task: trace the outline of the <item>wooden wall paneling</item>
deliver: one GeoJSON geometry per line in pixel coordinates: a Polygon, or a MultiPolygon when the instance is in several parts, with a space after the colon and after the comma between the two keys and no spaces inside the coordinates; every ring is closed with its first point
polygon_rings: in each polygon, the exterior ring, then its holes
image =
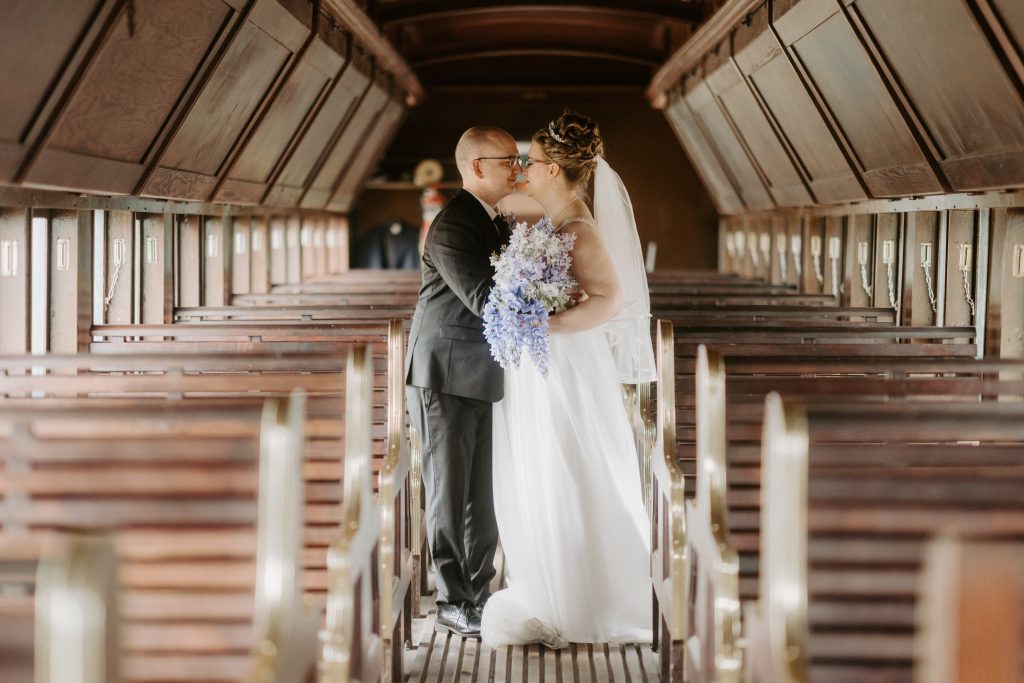
{"type": "Polygon", "coordinates": [[[0,81],[3,85],[3,105],[0,109],[0,183],[12,183],[45,130],[48,122],[58,107],[77,70],[82,68],[93,44],[102,33],[115,7],[120,3],[116,0],[18,0],[4,4],[4,21],[0,23],[0,81]],[[60,21],[53,21],[52,17],[60,17],[60,21]]]}
{"type": "MultiPolygon", "coordinates": [[[[706,58],[705,69],[708,75],[706,82],[719,101],[725,113],[737,131],[762,174],[762,178],[775,203],[780,206],[797,206],[815,203],[798,166],[798,162],[781,140],[776,129],[739,68],[728,53],[721,57],[713,53],[706,58]]],[[[768,28],[768,8],[767,3],[748,15],[748,20],[736,28],[733,38],[733,52],[739,53],[768,28]]]]}
{"type": "Polygon", "coordinates": [[[790,268],[789,264],[788,239],[785,216],[780,214],[775,214],[770,217],[769,232],[770,250],[772,255],[771,260],[771,272],[770,283],[778,285],[787,285],[790,268]]]}
{"type": "Polygon", "coordinates": [[[302,282],[302,246],[301,241],[302,219],[297,215],[290,215],[285,220],[285,237],[286,271],[285,278],[287,283],[293,284],[302,282]]]}
{"type": "Polygon", "coordinates": [[[270,220],[270,285],[288,283],[288,264],[286,240],[287,225],[284,216],[273,216],[270,220]]]}
{"type": "Polygon", "coordinates": [[[749,215],[739,215],[734,217],[730,220],[732,240],[734,247],[733,256],[734,272],[746,278],[750,278],[754,276],[754,271],[747,246],[747,224],[750,219],[749,215]]]}
{"type": "Polygon", "coordinates": [[[47,352],[49,341],[50,318],[49,311],[50,298],[49,293],[50,276],[49,267],[50,229],[50,210],[33,208],[30,215],[30,241],[29,270],[30,274],[29,285],[29,353],[42,354],[47,352]]]}
{"type": "Polygon", "coordinates": [[[801,292],[818,294],[824,292],[825,284],[827,249],[825,237],[825,217],[807,216],[803,220],[802,235],[802,281],[801,292]]]}
{"type": "Polygon", "coordinates": [[[299,201],[299,205],[304,208],[322,209],[326,206],[342,173],[350,164],[354,155],[358,152],[365,138],[372,130],[389,99],[386,80],[381,79],[382,74],[378,74],[354,111],[299,201]]]}
{"type": "Polygon", "coordinates": [[[327,274],[333,274],[341,271],[340,266],[339,249],[338,244],[340,236],[340,228],[335,217],[329,215],[326,219],[325,244],[325,249],[327,257],[327,274]]]}
{"type": "Polygon", "coordinates": [[[774,253],[772,247],[772,216],[764,216],[757,221],[757,246],[761,263],[761,277],[767,282],[771,282],[774,259],[774,253]]]}
{"type": "Polygon", "coordinates": [[[139,224],[141,285],[140,290],[140,322],[144,324],[160,324],[171,322],[168,303],[173,300],[168,296],[173,278],[169,283],[167,258],[169,254],[168,242],[172,241],[169,227],[168,213],[135,214],[139,224]]]}
{"type": "Polygon", "coordinates": [[[1024,358],[1024,209],[1012,209],[999,212],[1002,216],[1003,234],[1003,249],[1001,255],[992,253],[1002,258],[1002,272],[1000,297],[998,307],[1001,312],[999,331],[1000,336],[999,355],[1005,358],[1024,358]]]}
{"type": "Polygon", "coordinates": [[[251,217],[250,232],[250,293],[267,293],[270,289],[270,268],[269,249],[270,245],[269,232],[269,222],[267,218],[262,216],[251,217]]]}
{"type": "Polygon", "coordinates": [[[729,176],[722,166],[716,154],[697,125],[691,112],[679,89],[675,89],[670,97],[665,112],[668,122],[682,145],[713,201],[720,215],[735,213],[743,209],[743,204],[729,176]]]}
{"type": "Polygon", "coordinates": [[[311,119],[317,104],[322,102],[328,91],[328,86],[344,66],[348,49],[348,39],[320,21],[314,21],[310,15],[313,5],[304,3],[304,24],[317,29],[308,33],[303,44],[268,97],[269,104],[260,111],[231,159],[226,164],[226,169],[211,199],[257,205],[268,191],[270,182],[288,150],[294,146],[305,126],[311,119]]]}
{"type": "Polygon", "coordinates": [[[874,252],[873,305],[877,307],[889,307],[899,311],[902,294],[902,220],[901,214],[889,213],[876,215],[874,221],[874,252]]]}
{"type": "Polygon", "coordinates": [[[326,216],[321,216],[316,219],[316,226],[314,230],[314,243],[317,255],[315,267],[315,274],[319,277],[328,275],[328,251],[326,235],[327,235],[327,224],[328,220],[326,216]]]}
{"type": "Polygon", "coordinates": [[[823,291],[836,297],[837,301],[845,301],[845,293],[843,289],[844,277],[845,241],[846,217],[836,215],[826,217],[824,237],[822,247],[822,268],[824,276],[823,291]]]}
{"type": "Polygon", "coordinates": [[[76,262],[76,275],[77,279],[76,292],[76,353],[88,353],[92,339],[91,330],[93,322],[96,293],[94,289],[95,278],[94,273],[94,244],[95,226],[94,219],[97,212],[77,209],[77,223],[76,232],[77,248],[72,251],[72,257],[76,262]]]}
{"type": "Polygon", "coordinates": [[[234,11],[221,0],[168,0],[164,2],[121,3],[90,57],[87,68],[76,78],[22,174],[23,184],[126,194],[133,193],[146,171],[147,155],[210,50],[223,33],[225,22],[234,11]]]}
{"type": "Polygon", "coordinates": [[[227,43],[221,56],[191,106],[162,151],[139,193],[143,195],[198,200],[206,200],[211,196],[242,141],[268,106],[288,67],[309,36],[309,28],[275,0],[256,0],[227,43]]]}
{"type": "Polygon", "coordinates": [[[763,276],[764,269],[759,248],[759,237],[758,226],[760,222],[759,218],[751,216],[746,218],[743,222],[743,227],[745,234],[744,243],[746,247],[746,258],[748,265],[748,273],[750,277],[761,279],[763,276]]]}
{"type": "Polygon", "coordinates": [[[105,218],[104,249],[105,272],[103,301],[104,305],[104,322],[112,324],[131,324],[135,322],[135,293],[134,289],[136,268],[133,259],[135,251],[135,237],[134,214],[129,211],[108,211],[105,218]]]}
{"type": "Polygon", "coordinates": [[[729,174],[745,208],[749,210],[756,210],[774,208],[774,203],[765,186],[761,176],[706,83],[697,81],[686,94],[685,99],[701,132],[713,147],[720,162],[729,174]]]}
{"type": "Polygon", "coordinates": [[[818,202],[835,202],[861,199],[866,196],[859,177],[854,171],[834,133],[823,117],[818,105],[791,61],[791,57],[782,47],[774,31],[770,27],[750,42],[734,59],[750,83],[753,90],[780,131],[785,142],[791,146],[807,179],[810,190],[818,202]]]}
{"type": "Polygon", "coordinates": [[[937,213],[937,228],[934,258],[935,270],[934,278],[935,288],[935,314],[934,325],[941,326],[946,325],[945,316],[946,293],[948,281],[947,268],[947,259],[949,244],[948,236],[949,224],[949,212],[943,211],[937,213]]]}
{"type": "Polygon", "coordinates": [[[0,353],[11,354],[27,353],[29,349],[30,335],[31,232],[30,227],[30,211],[25,209],[1,209],[0,214],[0,319],[4,320],[0,328],[0,353]]]}
{"type": "Polygon", "coordinates": [[[177,286],[178,292],[177,305],[183,307],[193,307],[202,305],[202,270],[200,266],[202,259],[202,247],[200,223],[202,217],[193,215],[183,215],[178,217],[177,260],[177,286]]]}
{"type": "Polygon", "coordinates": [[[328,217],[328,224],[329,270],[331,274],[347,272],[350,264],[349,257],[350,234],[348,217],[332,215],[328,217]]]}
{"type": "Polygon", "coordinates": [[[987,350],[989,355],[1007,358],[1024,358],[1024,209],[1003,209],[992,211],[991,225],[992,247],[990,251],[990,264],[989,281],[993,283],[989,291],[987,331],[991,342],[987,350]]]}
{"type": "Polygon", "coordinates": [[[211,306],[225,306],[231,283],[229,246],[225,240],[230,227],[231,219],[211,216],[202,220],[202,264],[203,296],[202,305],[211,306]]]}
{"type": "Polygon", "coordinates": [[[904,241],[906,248],[904,255],[904,274],[901,318],[906,325],[922,326],[935,324],[939,306],[937,295],[938,265],[939,252],[938,248],[940,216],[939,212],[912,212],[906,214],[905,223],[904,241]]]}
{"type": "MultiPolygon", "coordinates": [[[[987,307],[979,311],[979,318],[984,317],[986,334],[984,340],[986,357],[997,358],[1001,356],[1002,295],[1004,279],[1007,267],[1012,265],[1013,254],[1007,254],[1006,234],[1009,214],[1006,209],[997,209],[989,211],[989,224],[990,248],[986,251],[979,251],[977,262],[987,261],[986,282],[985,288],[987,301],[987,307]]],[[[1024,263],[1021,271],[1024,273],[1024,263]]]]}
{"type": "Polygon", "coordinates": [[[315,267],[316,259],[314,233],[315,221],[312,217],[305,216],[301,218],[300,239],[300,268],[302,281],[307,281],[315,275],[315,267]]]}
{"type": "Polygon", "coordinates": [[[724,216],[719,218],[718,227],[718,231],[719,263],[722,264],[721,271],[728,273],[740,273],[739,261],[736,254],[736,241],[734,231],[734,224],[738,220],[731,216],[724,216]]]}
{"type": "Polygon", "coordinates": [[[366,181],[377,167],[386,150],[402,123],[406,109],[399,99],[391,99],[383,107],[376,119],[376,125],[363,140],[362,146],[354,154],[350,164],[341,172],[327,209],[347,213],[351,211],[366,181]]]}
{"type": "Polygon", "coordinates": [[[872,278],[874,271],[874,217],[868,214],[848,215],[846,226],[844,282],[845,299],[850,306],[861,307],[873,306],[874,287],[872,278]]]}
{"type": "MultiPolygon", "coordinates": [[[[250,293],[253,267],[251,246],[252,240],[252,220],[248,217],[236,217],[231,221],[232,267],[231,294],[241,294],[250,293]]],[[[230,296],[227,301],[230,303],[230,296]]]]}
{"type": "Polygon", "coordinates": [[[832,127],[841,132],[840,142],[849,145],[849,156],[873,197],[889,197],[942,192],[944,188],[923,148],[890,93],[871,56],[835,0],[804,0],[781,15],[776,3],[775,27],[780,38],[805,76],[805,80],[824,104],[824,113],[831,117],[832,127]]]}
{"type": "Polygon", "coordinates": [[[947,213],[948,228],[947,232],[945,306],[944,324],[954,326],[969,326],[974,324],[978,291],[976,257],[978,250],[977,211],[958,211],[954,210],[947,213]]]}
{"type": "Polygon", "coordinates": [[[977,349],[977,358],[984,358],[989,356],[985,344],[988,337],[986,326],[987,322],[988,290],[991,279],[988,271],[990,260],[979,256],[989,254],[992,248],[991,240],[992,212],[990,208],[982,208],[976,212],[976,228],[975,237],[976,243],[974,264],[975,272],[975,290],[973,296],[975,303],[975,312],[973,320],[976,333],[975,338],[977,349]]]}
{"type": "Polygon", "coordinates": [[[877,47],[885,68],[891,70],[890,85],[896,92],[904,92],[930,144],[934,146],[934,155],[952,190],[975,190],[1024,184],[1024,95],[1004,68],[973,13],[964,0],[844,0],[849,6],[849,14],[855,25],[877,47]]]}
{"type": "Polygon", "coordinates": [[[372,65],[361,51],[350,48],[348,60],[330,86],[330,91],[292,149],[288,152],[269,183],[271,187],[264,198],[263,203],[275,206],[293,207],[298,205],[304,191],[312,182],[340,137],[346,129],[347,124],[371,86],[372,65]]]}
{"type": "Polygon", "coordinates": [[[788,242],[788,251],[789,265],[787,275],[787,283],[795,286],[798,290],[803,291],[803,275],[804,271],[803,264],[804,237],[803,232],[804,219],[800,215],[788,214],[785,219],[788,242]]]}
{"type": "MultiPolygon", "coordinates": [[[[79,308],[80,284],[79,271],[80,261],[78,255],[81,238],[79,234],[79,214],[76,210],[51,211],[50,220],[48,259],[48,313],[49,317],[47,350],[57,353],[76,353],[79,349],[79,308]]],[[[88,254],[91,250],[86,246],[84,250],[88,254]]],[[[92,241],[85,241],[85,245],[89,245],[92,241]]]]}

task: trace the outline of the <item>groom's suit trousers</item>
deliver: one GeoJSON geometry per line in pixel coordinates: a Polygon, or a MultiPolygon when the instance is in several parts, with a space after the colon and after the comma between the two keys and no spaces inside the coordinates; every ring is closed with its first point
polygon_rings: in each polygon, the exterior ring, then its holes
{"type": "Polygon", "coordinates": [[[493,504],[491,435],[492,402],[457,396],[422,387],[408,386],[406,390],[411,423],[421,436],[424,486],[426,491],[426,521],[429,547],[436,571],[437,601],[456,604],[463,601],[479,604],[489,597],[489,584],[495,574],[493,562],[498,533],[493,504]]]}

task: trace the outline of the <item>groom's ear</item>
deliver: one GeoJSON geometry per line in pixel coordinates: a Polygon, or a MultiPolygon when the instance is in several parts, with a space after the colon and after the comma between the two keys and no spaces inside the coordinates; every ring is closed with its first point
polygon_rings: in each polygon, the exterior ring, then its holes
{"type": "Polygon", "coordinates": [[[470,162],[471,166],[474,176],[481,180],[485,178],[482,170],[482,165],[481,160],[475,159],[470,162]]]}

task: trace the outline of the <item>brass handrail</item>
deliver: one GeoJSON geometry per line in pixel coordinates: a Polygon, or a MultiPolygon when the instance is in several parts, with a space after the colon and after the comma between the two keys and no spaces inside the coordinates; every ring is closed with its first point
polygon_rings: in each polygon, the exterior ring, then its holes
{"type": "MultiPolygon", "coordinates": [[[[727,513],[726,448],[726,377],[723,359],[717,351],[700,344],[698,348],[696,367],[696,451],[697,459],[696,514],[689,521],[690,535],[708,539],[709,543],[702,546],[709,557],[700,557],[699,549],[695,554],[696,564],[714,599],[710,600],[713,633],[703,635],[713,639],[714,662],[701,662],[702,667],[713,667],[713,680],[725,683],[739,680],[741,660],[739,645],[740,627],[740,607],[738,581],[738,555],[729,537],[727,513]],[[694,529],[696,519],[703,527],[694,529]]],[[[701,547],[691,543],[691,550],[701,547]]]]}
{"type": "Polygon", "coordinates": [[[34,666],[36,683],[117,683],[121,681],[120,660],[117,562],[112,544],[107,538],[83,534],[69,537],[57,555],[44,557],[37,569],[35,608],[35,641],[34,666]]]}
{"type": "Polygon", "coordinates": [[[777,681],[806,681],[807,604],[808,600],[807,575],[807,500],[809,439],[806,413],[800,404],[784,400],[778,393],[773,392],[766,396],[762,440],[762,468],[760,562],[760,612],[767,643],[771,668],[777,681]]]}
{"type": "Polygon", "coordinates": [[[305,392],[296,388],[289,397],[268,399],[264,404],[261,427],[260,451],[256,582],[254,624],[256,640],[253,666],[247,679],[252,683],[283,683],[306,676],[313,666],[316,654],[315,639],[319,610],[304,598],[301,583],[301,559],[305,512],[302,470],[305,433],[305,392]]]}
{"type": "Polygon", "coordinates": [[[402,319],[390,320],[388,335],[387,416],[387,445],[385,461],[379,474],[380,526],[379,556],[380,598],[380,634],[382,639],[390,644],[392,662],[401,657],[394,649],[402,646],[401,642],[395,644],[393,636],[403,608],[408,606],[408,592],[420,590],[413,582],[415,559],[406,523],[414,527],[421,521],[418,511],[411,507],[411,478],[412,470],[410,442],[406,427],[405,376],[405,337],[402,319]]]}
{"type": "Polygon", "coordinates": [[[360,344],[350,348],[347,365],[345,454],[344,459],[344,486],[339,537],[328,549],[328,592],[325,628],[320,632],[321,652],[318,673],[320,683],[349,683],[374,680],[379,677],[381,665],[379,612],[374,609],[374,561],[378,549],[380,512],[375,509],[371,487],[372,427],[372,378],[371,355],[368,345],[360,344]]]}
{"type": "Polygon", "coordinates": [[[668,533],[661,532],[661,538],[667,541],[668,547],[661,546],[659,555],[663,566],[653,572],[663,585],[654,585],[668,629],[673,634],[683,635],[688,621],[688,599],[686,588],[688,570],[685,511],[685,477],[677,463],[676,444],[675,350],[673,323],[659,319],[657,337],[658,381],[657,386],[658,443],[656,457],[652,458],[652,472],[662,500],[655,500],[653,504],[664,512],[661,522],[668,525],[668,533]]]}

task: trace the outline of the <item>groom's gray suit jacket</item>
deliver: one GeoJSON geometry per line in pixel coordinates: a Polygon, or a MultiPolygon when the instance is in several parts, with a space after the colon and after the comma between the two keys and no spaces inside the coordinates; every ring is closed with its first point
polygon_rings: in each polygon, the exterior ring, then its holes
{"type": "Polygon", "coordinates": [[[483,309],[493,282],[493,270],[488,259],[508,241],[508,229],[501,220],[492,222],[478,199],[465,190],[460,190],[445,206],[432,223],[424,246],[421,289],[411,328],[406,366],[407,385],[428,388],[446,394],[492,402],[500,401],[503,396],[503,371],[493,359],[483,334],[483,309]]]}

